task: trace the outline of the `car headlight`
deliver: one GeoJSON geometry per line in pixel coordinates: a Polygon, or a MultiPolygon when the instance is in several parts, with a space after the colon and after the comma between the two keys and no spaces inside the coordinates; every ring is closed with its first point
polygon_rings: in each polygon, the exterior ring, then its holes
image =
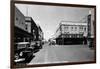
{"type": "Polygon", "coordinates": [[[19,52],[21,53],[18,55],[23,56],[23,52],[19,52]]]}
{"type": "Polygon", "coordinates": [[[17,53],[15,56],[15,59],[18,59],[19,57],[17,53]]]}

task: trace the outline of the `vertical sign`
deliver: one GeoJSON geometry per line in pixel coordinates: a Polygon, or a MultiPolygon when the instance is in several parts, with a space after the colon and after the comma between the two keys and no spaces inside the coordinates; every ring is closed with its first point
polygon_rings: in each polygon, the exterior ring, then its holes
{"type": "Polygon", "coordinates": [[[91,15],[88,15],[87,19],[88,25],[88,38],[92,37],[91,36],[91,15]]]}

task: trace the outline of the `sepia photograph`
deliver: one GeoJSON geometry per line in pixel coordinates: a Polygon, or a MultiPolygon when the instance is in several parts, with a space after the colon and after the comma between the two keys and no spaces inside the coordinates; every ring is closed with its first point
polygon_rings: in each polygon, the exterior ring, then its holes
{"type": "Polygon", "coordinates": [[[10,17],[13,19],[12,25],[13,29],[13,34],[12,41],[13,41],[11,46],[13,50],[11,50],[11,54],[13,54],[11,59],[12,59],[11,61],[15,67],[34,66],[34,65],[59,64],[64,63],[62,64],[73,63],[89,63],[96,62],[96,26],[96,13],[95,6],[89,5],[91,6],[79,5],[75,5],[77,6],[66,4],[57,4],[55,5],[51,3],[48,4],[44,3],[32,2],[34,3],[26,2],[16,2],[16,0],[13,4],[13,16],[10,17]]]}

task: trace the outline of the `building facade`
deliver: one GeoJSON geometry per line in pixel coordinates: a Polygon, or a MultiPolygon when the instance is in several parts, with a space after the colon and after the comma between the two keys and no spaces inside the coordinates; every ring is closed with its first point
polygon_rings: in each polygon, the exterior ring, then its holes
{"type": "Polygon", "coordinates": [[[25,41],[30,42],[30,38],[34,37],[33,36],[32,34],[27,31],[28,30],[27,25],[25,21],[25,17],[16,6],[15,9],[15,17],[14,30],[14,41],[17,42],[27,42],[25,41]]]}
{"type": "Polygon", "coordinates": [[[79,44],[83,44],[81,43],[86,44],[87,32],[87,23],[71,22],[63,21],[62,21],[59,26],[59,27],[56,32],[56,43],[59,44],[76,44],[74,43],[79,44]]]}
{"type": "Polygon", "coordinates": [[[38,32],[38,27],[32,18],[33,17],[25,17],[25,22],[27,26],[27,32],[32,34],[33,36],[31,39],[31,41],[37,41],[39,36],[38,34],[39,30],[38,32]]]}
{"type": "Polygon", "coordinates": [[[43,32],[40,26],[38,26],[38,29],[39,33],[38,31],[39,37],[38,35],[38,40],[42,41],[44,39],[43,34],[43,32]]]}
{"type": "Polygon", "coordinates": [[[27,31],[27,27],[25,23],[25,17],[16,6],[15,9],[15,26],[25,31],[27,31]]]}

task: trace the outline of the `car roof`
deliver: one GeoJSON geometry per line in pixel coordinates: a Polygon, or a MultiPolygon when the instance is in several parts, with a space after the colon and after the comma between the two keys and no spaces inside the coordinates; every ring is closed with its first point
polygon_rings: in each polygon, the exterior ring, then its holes
{"type": "Polygon", "coordinates": [[[29,42],[17,42],[19,43],[14,43],[17,44],[29,44],[29,42]]]}

